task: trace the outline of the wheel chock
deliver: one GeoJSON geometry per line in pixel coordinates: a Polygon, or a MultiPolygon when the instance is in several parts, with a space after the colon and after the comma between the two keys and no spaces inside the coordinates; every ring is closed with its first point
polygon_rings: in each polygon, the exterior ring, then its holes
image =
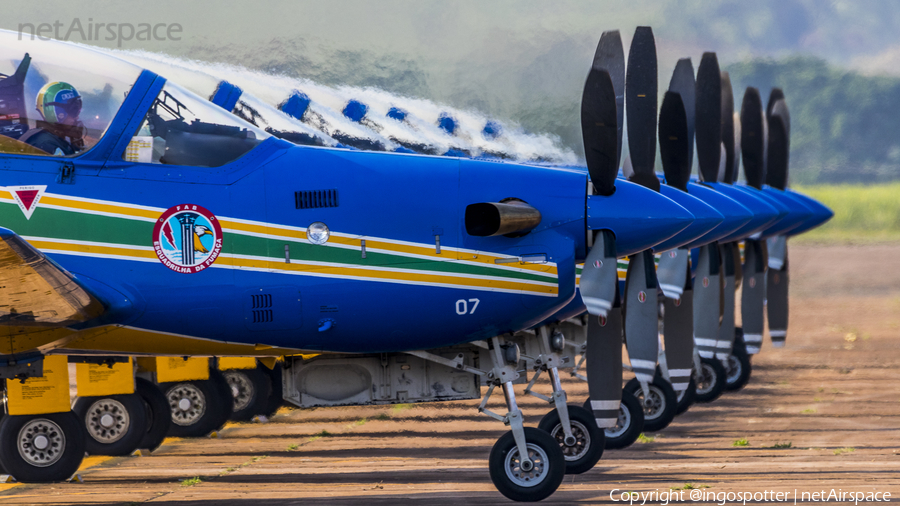
{"type": "Polygon", "coordinates": [[[219,437],[219,436],[217,431],[213,431],[209,433],[207,437],[210,438],[214,439],[219,437]]]}
{"type": "Polygon", "coordinates": [[[83,476],[79,473],[75,473],[74,475],[67,480],[66,481],[70,483],[77,483],[81,484],[84,483],[83,476]]]}
{"type": "Polygon", "coordinates": [[[268,418],[264,415],[257,415],[252,418],[252,422],[259,423],[267,423],[269,422],[268,418]]]}
{"type": "Polygon", "coordinates": [[[12,475],[8,474],[0,474],[0,484],[9,484],[16,483],[17,481],[12,475]]]}

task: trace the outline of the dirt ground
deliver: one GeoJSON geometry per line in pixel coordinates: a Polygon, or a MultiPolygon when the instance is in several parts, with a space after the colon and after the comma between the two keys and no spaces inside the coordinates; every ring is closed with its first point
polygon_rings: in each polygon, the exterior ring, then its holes
{"type": "MultiPolygon", "coordinates": [[[[758,492],[760,497],[786,501],[821,502],[832,492],[891,492],[895,501],[900,495],[900,384],[897,380],[900,361],[900,245],[879,246],[791,246],[791,271],[790,330],[785,349],[773,349],[767,344],[753,360],[753,376],[747,387],[706,405],[695,405],[666,429],[627,449],[607,451],[593,471],[568,477],[546,504],[588,504],[620,502],[623,492],[679,494],[668,502],[742,503],[728,492],[758,492]],[[712,500],[692,500],[692,494],[713,494],[712,500]],[[744,438],[748,446],[733,445],[744,438]]],[[[493,487],[486,468],[490,448],[504,431],[502,425],[476,412],[477,400],[441,405],[285,410],[267,423],[230,424],[215,438],[169,440],[149,457],[88,458],[80,473],[84,483],[41,485],[0,485],[0,504],[133,504],[147,502],[173,505],[200,502],[219,505],[280,504],[484,504],[507,502],[493,487]]],[[[538,399],[519,397],[529,425],[534,426],[550,408],[538,399]]],[[[570,399],[579,403],[586,397],[586,384],[566,381],[570,399]]],[[[650,497],[645,504],[662,504],[665,498],[650,497]]]]}

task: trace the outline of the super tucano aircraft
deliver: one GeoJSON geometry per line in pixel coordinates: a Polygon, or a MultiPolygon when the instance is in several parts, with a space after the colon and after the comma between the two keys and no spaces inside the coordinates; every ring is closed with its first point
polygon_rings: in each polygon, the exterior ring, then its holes
{"type": "MultiPolygon", "coordinates": [[[[582,171],[462,159],[291,145],[230,114],[163,77],[93,49],[60,42],[19,40],[16,33],[0,34],[2,187],[0,194],[3,324],[6,337],[0,345],[0,372],[6,380],[6,415],[0,423],[0,464],[21,481],[54,481],[69,478],[85,454],[84,428],[99,441],[124,436],[114,415],[127,410],[135,384],[116,403],[88,406],[96,416],[77,417],[69,410],[66,359],[85,363],[108,360],[112,373],[133,377],[132,355],[294,355],[330,352],[306,368],[298,356],[285,380],[310,399],[352,398],[358,402],[407,402],[481,397],[480,380],[504,391],[509,413],[494,415],[513,429],[496,444],[490,458],[491,477],[500,491],[512,499],[535,500],[553,493],[567,471],[559,439],[523,425],[511,384],[518,376],[518,347],[506,343],[502,335],[534,327],[575,297],[575,264],[588,256],[587,231],[603,230],[616,239],[618,251],[636,253],[667,239],[692,223],[693,216],[673,201],[629,182],[613,183],[616,165],[588,157],[594,187],[606,180],[605,192],[587,193],[588,175],[582,171]]],[[[608,75],[591,70],[585,97],[601,97],[611,88],[608,75]]],[[[559,362],[564,340],[540,326],[547,360],[559,362]]],[[[195,412],[201,398],[185,386],[185,417],[195,412]]],[[[589,117],[603,100],[586,101],[585,114],[589,117]]],[[[161,367],[153,372],[160,384],[172,370],[161,367]]],[[[566,422],[563,445],[575,443],[566,422]]],[[[215,391],[206,390],[205,403],[211,408],[215,391]]],[[[587,120],[584,127],[604,128],[587,120]]]]}

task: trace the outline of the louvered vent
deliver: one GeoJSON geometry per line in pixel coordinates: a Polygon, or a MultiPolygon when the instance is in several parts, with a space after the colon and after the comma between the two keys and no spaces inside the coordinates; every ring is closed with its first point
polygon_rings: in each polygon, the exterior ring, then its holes
{"type": "Polygon", "coordinates": [[[339,203],[338,198],[338,191],[335,189],[319,190],[299,191],[295,192],[295,203],[296,209],[308,209],[317,208],[338,207],[339,203]]]}
{"type": "Polygon", "coordinates": [[[252,307],[253,323],[269,323],[273,321],[273,314],[272,309],[266,309],[272,307],[272,294],[259,294],[257,295],[252,295],[252,307]]]}

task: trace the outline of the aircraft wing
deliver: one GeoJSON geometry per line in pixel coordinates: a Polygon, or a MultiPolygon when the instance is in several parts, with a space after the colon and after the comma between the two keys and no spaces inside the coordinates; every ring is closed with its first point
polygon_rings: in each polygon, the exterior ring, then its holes
{"type": "Polygon", "coordinates": [[[59,266],[11,230],[0,227],[0,326],[33,327],[63,327],[97,318],[106,310],[104,304],[88,291],[68,272],[59,266]]]}

